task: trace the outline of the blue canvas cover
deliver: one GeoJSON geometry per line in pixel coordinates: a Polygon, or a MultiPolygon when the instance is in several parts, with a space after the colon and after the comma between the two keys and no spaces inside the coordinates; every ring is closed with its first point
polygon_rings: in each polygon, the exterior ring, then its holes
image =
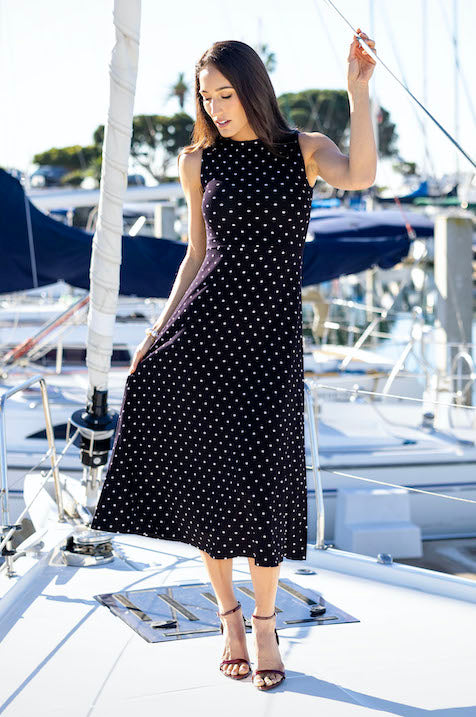
{"type": "MultiPolygon", "coordinates": [[[[401,213],[393,211],[364,212],[336,209],[312,211],[308,232],[314,239],[305,243],[303,261],[303,286],[320,283],[344,274],[352,274],[375,265],[385,268],[391,267],[407,255],[410,243],[401,213]]],[[[44,214],[28,201],[30,212],[38,285],[43,286],[62,280],[70,285],[88,290],[92,234],[66,225],[44,214]]],[[[186,251],[186,244],[181,241],[137,235],[122,237],[122,262],[120,272],[120,294],[142,297],[168,297],[186,251]]],[[[34,288],[27,224],[24,190],[19,181],[0,168],[0,244],[2,260],[0,264],[0,294],[34,288]]],[[[433,236],[433,221],[421,214],[411,213],[411,223],[419,237],[433,236]]]]}

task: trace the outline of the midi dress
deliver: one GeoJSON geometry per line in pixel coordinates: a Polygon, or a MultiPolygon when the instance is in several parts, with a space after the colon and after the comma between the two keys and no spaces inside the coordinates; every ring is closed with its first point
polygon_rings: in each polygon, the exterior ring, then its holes
{"type": "Polygon", "coordinates": [[[190,544],[218,559],[242,556],[253,557],[257,566],[278,566],[284,558],[306,560],[307,538],[307,495],[304,434],[304,384],[302,330],[302,261],[310,214],[313,190],[308,181],[297,129],[277,141],[278,157],[260,138],[240,141],[220,136],[201,152],[202,212],[206,229],[206,252],[198,273],[134,371],[127,376],[109,463],[91,525],[93,529],[117,533],[132,533],[190,544]]]}

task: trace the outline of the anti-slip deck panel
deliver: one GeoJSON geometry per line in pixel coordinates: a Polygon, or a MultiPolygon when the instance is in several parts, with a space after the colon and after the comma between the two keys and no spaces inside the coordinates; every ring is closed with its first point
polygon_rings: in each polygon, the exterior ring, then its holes
{"type": "MultiPolygon", "coordinates": [[[[96,595],[94,597],[148,642],[157,642],[202,637],[220,634],[220,622],[216,613],[218,608],[211,583],[182,584],[96,595]]],[[[358,622],[360,621],[324,599],[321,594],[285,578],[278,581],[276,601],[276,629],[292,627],[358,622]]],[[[241,603],[247,630],[251,630],[250,617],[255,605],[252,579],[234,582],[235,594],[241,603]]]]}

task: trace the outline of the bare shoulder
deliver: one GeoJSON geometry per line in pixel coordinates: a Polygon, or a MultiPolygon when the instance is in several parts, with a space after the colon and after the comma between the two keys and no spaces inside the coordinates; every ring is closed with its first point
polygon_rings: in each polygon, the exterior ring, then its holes
{"type": "Polygon", "coordinates": [[[302,151],[306,164],[313,161],[313,156],[316,151],[325,146],[331,141],[327,136],[319,132],[303,132],[299,131],[299,139],[302,151]]]}
{"type": "Polygon", "coordinates": [[[299,131],[298,139],[303,157],[308,182],[312,188],[313,187],[319,175],[319,170],[316,159],[316,153],[322,145],[323,140],[325,142],[327,137],[321,133],[317,132],[305,132],[299,131]]]}
{"type": "Polygon", "coordinates": [[[349,158],[344,154],[340,150],[331,138],[319,132],[301,132],[299,137],[309,182],[312,186],[319,176],[330,185],[339,188],[348,188],[349,183],[348,176],[349,158]]]}
{"type": "Polygon", "coordinates": [[[197,149],[190,152],[182,152],[179,154],[178,161],[180,181],[185,189],[201,189],[201,164],[203,149],[197,149]]]}

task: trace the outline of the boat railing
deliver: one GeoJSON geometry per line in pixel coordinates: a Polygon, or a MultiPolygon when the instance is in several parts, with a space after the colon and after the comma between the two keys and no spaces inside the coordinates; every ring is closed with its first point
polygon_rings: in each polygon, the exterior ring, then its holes
{"type": "Polygon", "coordinates": [[[383,392],[387,394],[395,380],[404,370],[410,354],[418,366],[418,370],[413,372],[405,371],[405,377],[424,375],[427,388],[431,386],[435,373],[437,373],[439,382],[454,382],[453,397],[455,401],[462,402],[468,399],[468,393],[475,383],[476,378],[474,361],[471,355],[471,351],[476,346],[471,342],[461,341],[457,342],[437,340],[434,335],[430,335],[431,329],[424,321],[421,307],[415,306],[411,312],[412,321],[408,331],[408,337],[396,337],[390,334],[375,330],[379,323],[387,317],[387,312],[381,309],[351,301],[336,299],[327,303],[332,304],[349,306],[362,311],[373,311],[379,315],[364,329],[354,326],[346,327],[342,322],[325,320],[324,326],[347,331],[355,335],[357,331],[361,329],[361,334],[339,366],[343,371],[356,355],[366,339],[370,337],[391,339],[393,346],[402,345],[403,347],[392,368],[384,386],[383,392]],[[446,365],[450,367],[449,372],[438,369],[427,360],[426,356],[429,345],[446,347],[448,353],[446,365]],[[463,387],[463,375],[462,368],[465,363],[470,371],[463,374],[466,381],[463,387]]]}
{"type": "MultiPolygon", "coordinates": [[[[430,403],[443,406],[447,409],[453,407],[473,413],[473,425],[476,426],[476,406],[440,401],[436,399],[426,399],[366,390],[355,387],[351,388],[322,384],[311,378],[304,378],[305,415],[308,424],[311,459],[311,466],[306,466],[306,470],[311,470],[314,480],[316,507],[316,540],[314,548],[319,549],[326,549],[334,545],[325,543],[325,515],[322,482],[322,469],[320,460],[318,430],[319,412],[316,407],[315,398],[321,388],[341,393],[347,393],[354,400],[360,395],[368,397],[375,402],[377,397],[388,399],[392,398],[425,404],[430,403]]],[[[328,468],[325,468],[326,473],[357,480],[434,496],[444,499],[461,501],[476,504],[476,500],[446,494],[383,481],[328,468]]]]}
{"type": "MultiPolygon", "coordinates": [[[[4,556],[5,562],[0,569],[6,568],[6,572],[9,577],[13,575],[13,562],[16,552],[12,545],[12,537],[16,530],[20,530],[22,526],[21,522],[31,506],[41,492],[47,481],[53,476],[55,496],[58,512],[58,518],[59,522],[65,522],[65,518],[58,466],[62,458],[77,436],[78,430],[70,437],[61,453],[57,455],[47,389],[45,378],[40,375],[35,375],[17,385],[7,389],[0,397],[0,434],[1,506],[2,522],[0,528],[2,539],[0,543],[0,555],[4,556]],[[6,411],[7,401],[15,394],[28,388],[38,381],[41,391],[48,445],[48,449],[35,467],[39,467],[49,456],[52,467],[44,475],[38,490],[33,498],[24,509],[14,525],[10,521],[8,471],[7,458],[6,423],[6,411]]],[[[36,469],[32,467],[29,472],[36,469]]]]}
{"type": "Polygon", "coordinates": [[[476,377],[474,361],[465,344],[465,346],[459,348],[451,364],[451,376],[455,376],[456,380],[455,395],[460,402],[467,401],[468,399],[468,391],[474,384],[476,377]],[[463,376],[462,369],[465,363],[469,370],[469,375],[465,372],[464,377],[467,383],[463,384],[463,376]]]}

